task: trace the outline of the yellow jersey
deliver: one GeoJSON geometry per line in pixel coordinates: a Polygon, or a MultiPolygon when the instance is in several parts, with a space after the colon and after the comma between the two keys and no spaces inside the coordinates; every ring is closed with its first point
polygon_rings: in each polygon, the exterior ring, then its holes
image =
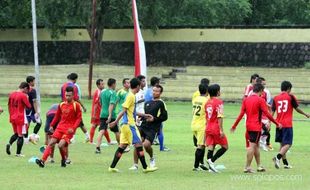
{"type": "MultiPolygon", "coordinates": [[[[194,92],[192,96],[192,104],[195,98],[200,96],[200,94],[199,90],[198,90],[194,92]]],[[[210,97],[209,94],[206,94],[206,96],[209,100],[210,97]]]]}
{"type": "Polygon", "coordinates": [[[127,110],[124,114],[122,123],[125,124],[129,124],[131,126],[135,126],[135,120],[136,116],[135,109],[135,95],[131,92],[129,92],[126,97],[125,101],[122,105],[122,107],[127,109],[127,110]]]}
{"type": "Polygon", "coordinates": [[[192,111],[193,116],[192,120],[191,127],[193,131],[202,130],[204,130],[206,126],[206,119],[205,106],[209,98],[205,96],[199,96],[195,98],[192,103],[193,107],[193,113],[192,111]]]}

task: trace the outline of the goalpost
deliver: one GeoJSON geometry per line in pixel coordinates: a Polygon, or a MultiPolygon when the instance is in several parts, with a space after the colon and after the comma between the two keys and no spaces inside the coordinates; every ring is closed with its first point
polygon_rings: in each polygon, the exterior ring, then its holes
{"type": "Polygon", "coordinates": [[[37,100],[36,98],[38,109],[38,113],[40,113],[41,109],[40,92],[40,73],[39,69],[38,52],[37,37],[37,33],[36,16],[36,7],[35,0],[31,0],[32,14],[32,23],[33,41],[34,56],[35,72],[36,86],[37,100]]]}

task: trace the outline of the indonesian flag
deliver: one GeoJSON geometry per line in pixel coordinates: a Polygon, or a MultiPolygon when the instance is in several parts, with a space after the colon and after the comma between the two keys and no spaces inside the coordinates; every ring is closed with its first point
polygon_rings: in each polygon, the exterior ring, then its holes
{"type": "Polygon", "coordinates": [[[135,62],[135,76],[142,75],[143,75],[146,77],[147,72],[146,69],[146,57],[144,41],[142,36],[139,24],[137,8],[136,4],[136,0],[132,0],[132,9],[134,25],[134,44],[135,62]]]}

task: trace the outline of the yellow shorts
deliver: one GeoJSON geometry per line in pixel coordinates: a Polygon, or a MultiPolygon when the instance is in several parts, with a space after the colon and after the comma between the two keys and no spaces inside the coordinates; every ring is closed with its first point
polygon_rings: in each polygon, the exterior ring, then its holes
{"type": "Polygon", "coordinates": [[[196,130],[198,131],[193,131],[193,135],[196,137],[197,141],[197,145],[205,145],[205,130],[196,130]]]}
{"type": "Polygon", "coordinates": [[[135,126],[131,126],[127,124],[123,124],[121,127],[120,134],[120,144],[129,144],[127,145],[134,144],[142,143],[141,138],[138,128],[135,126]]]}

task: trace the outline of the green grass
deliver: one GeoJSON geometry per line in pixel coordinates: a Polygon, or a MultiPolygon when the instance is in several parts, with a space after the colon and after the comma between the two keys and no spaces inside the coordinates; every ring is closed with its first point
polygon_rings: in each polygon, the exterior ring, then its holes
{"type": "MultiPolygon", "coordinates": [[[[7,97],[1,97],[0,104],[6,111],[0,115],[0,179],[1,189],[174,189],[178,190],[183,189],[260,189],[310,189],[309,159],[310,153],[309,142],[310,122],[299,115],[295,114],[294,135],[294,144],[288,157],[289,161],[294,168],[290,170],[276,170],[273,166],[271,159],[277,152],[261,152],[262,162],[267,169],[267,173],[244,175],[242,171],[245,163],[244,132],[244,125],[242,121],[235,134],[229,134],[229,128],[239,112],[239,104],[225,104],[225,113],[224,126],[229,142],[229,151],[216,162],[220,164],[224,164],[227,169],[218,175],[205,172],[196,173],[192,171],[194,154],[195,149],[192,144],[192,136],[190,128],[191,116],[191,106],[189,102],[167,102],[169,117],[168,121],[164,123],[165,143],[173,151],[161,153],[158,146],[154,146],[157,164],[159,169],[156,173],[143,174],[141,170],[137,172],[127,170],[132,164],[132,152],[124,154],[117,166],[122,173],[108,173],[107,169],[112,161],[116,146],[111,146],[102,149],[102,154],[98,155],[94,154],[95,146],[83,143],[84,135],[81,130],[77,130],[77,143],[70,145],[70,157],[73,163],[66,168],[61,168],[59,161],[60,157],[58,151],[55,152],[57,163],[47,164],[43,170],[34,164],[28,163],[28,159],[32,156],[40,156],[39,145],[24,145],[23,152],[26,158],[18,158],[6,155],[5,146],[12,132],[11,127],[8,122],[7,101],[7,97]]],[[[58,102],[58,99],[47,99],[43,98],[42,107],[43,114],[52,103],[58,102]]],[[[90,113],[83,114],[84,122],[89,129],[90,113]]],[[[43,127],[40,132],[41,139],[40,144],[44,142],[43,127]]],[[[89,111],[90,109],[90,101],[85,101],[89,111]]],[[[310,108],[305,106],[300,107],[309,112],[310,108]]],[[[12,148],[13,153],[16,149],[15,143],[12,148]]],[[[274,139],[274,128],[272,134],[272,142],[274,139]]],[[[32,124],[30,131],[34,128],[32,124]]],[[[273,143],[274,147],[279,146],[273,143]]],[[[147,162],[149,157],[146,155],[147,162]]],[[[115,137],[110,133],[112,138],[115,137]]]]}

